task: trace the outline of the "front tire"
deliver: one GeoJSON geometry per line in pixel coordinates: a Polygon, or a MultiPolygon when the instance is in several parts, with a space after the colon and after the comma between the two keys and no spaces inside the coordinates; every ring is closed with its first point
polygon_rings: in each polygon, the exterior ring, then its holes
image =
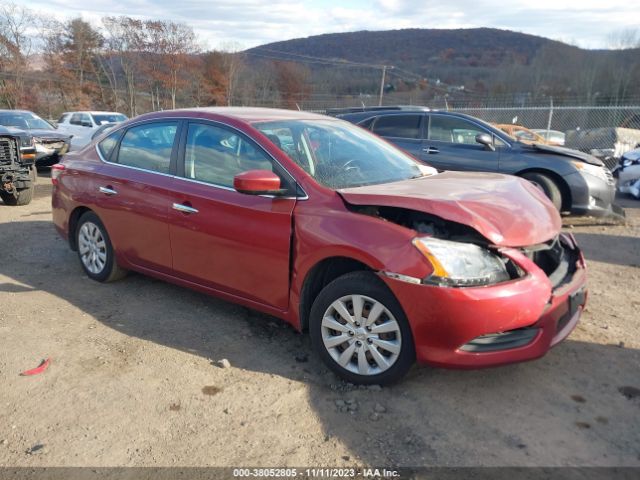
{"type": "Polygon", "coordinates": [[[28,205],[32,201],[37,180],[37,175],[35,167],[31,167],[29,174],[31,181],[31,185],[27,188],[17,190],[15,195],[4,192],[0,192],[0,196],[6,205],[15,206],[21,206],[28,205]]]}
{"type": "Polygon", "coordinates": [[[522,175],[522,177],[530,182],[540,189],[550,200],[556,209],[556,210],[561,211],[562,205],[562,195],[560,189],[554,180],[545,174],[534,172],[530,172],[522,175]]]}
{"type": "Polygon", "coordinates": [[[110,239],[106,229],[97,215],[92,212],[87,212],[80,217],[77,225],[76,234],[76,244],[81,265],[88,276],[92,279],[101,282],[110,282],[122,278],[126,275],[126,271],[118,266],[110,239]]]}
{"type": "Polygon", "coordinates": [[[341,276],[326,286],[314,301],[310,315],[310,335],[314,349],[328,367],[345,380],[357,384],[386,384],[395,382],[402,378],[415,361],[415,351],[412,335],[407,318],[397,299],[384,283],[373,272],[359,271],[341,276]]]}

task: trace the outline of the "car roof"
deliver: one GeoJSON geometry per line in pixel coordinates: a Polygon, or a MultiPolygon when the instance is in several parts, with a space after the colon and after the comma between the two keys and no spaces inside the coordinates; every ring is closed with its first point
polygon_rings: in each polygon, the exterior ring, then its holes
{"type": "Polygon", "coordinates": [[[98,114],[107,114],[122,115],[126,115],[122,113],[114,111],[66,111],[68,112],[64,112],[60,115],[74,114],[77,113],[98,114]]]}
{"type": "Polygon", "coordinates": [[[136,120],[159,118],[170,116],[178,116],[181,114],[194,114],[194,116],[205,114],[220,116],[248,123],[273,121],[294,120],[332,120],[332,118],[324,115],[303,111],[281,109],[250,107],[204,107],[202,108],[196,108],[180,109],[149,113],[138,116],[136,120]]]}
{"type": "Polygon", "coordinates": [[[27,110],[9,109],[0,109],[0,113],[7,113],[5,112],[14,113],[27,113],[34,114],[34,112],[27,110]]]}

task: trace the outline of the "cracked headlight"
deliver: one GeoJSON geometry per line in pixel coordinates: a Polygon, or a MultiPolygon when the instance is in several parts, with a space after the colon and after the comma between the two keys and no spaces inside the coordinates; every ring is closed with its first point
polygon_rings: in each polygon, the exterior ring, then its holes
{"type": "Polygon", "coordinates": [[[434,270],[432,275],[427,278],[425,282],[439,285],[456,287],[489,285],[509,280],[510,276],[502,259],[488,250],[474,244],[443,240],[431,237],[418,237],[413,240],[413,243],[432,265],[434,270]]]}
{"type": "Polygon", "coordinates": [[[607,182],[609,181],[608,177],[605,171],[605,167],[598,166],[579,161],[573,161],[574,166],[580,171],[583,172],[607,182]]]}

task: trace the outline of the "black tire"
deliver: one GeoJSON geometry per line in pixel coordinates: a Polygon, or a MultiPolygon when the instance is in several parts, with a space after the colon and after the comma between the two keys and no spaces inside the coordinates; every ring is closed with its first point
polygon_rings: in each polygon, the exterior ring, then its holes
{"type": "Polygon", "coordinates": [[[32,201],[36,183],[37,179],[37,174],[35,168],[31,168],[30,171],[31,184],[29,188],[21,189],[17,190],[17,195],[9,194],[5,192],[0,192],[0,196],[6,205],[15,206],[21,206],[28,205],[32,201]]]}
{"type": "MultiPolygon", "coordinates": [[[[397,299],[384,283],[374,273],[365,271],[358,271],[346,274],[329,283],[320,293],[315,300],[311,309],[309,323],[311,341],[315,351],[327,366],[339,376],[351,383],[358,384],[387,384],[395,382],[403,377],[415,361],[415,349],[412,335],[407,318],[397,299]],[[381,372],[363,375],[349,370],[338,363],[325,345],[323,338],[323,319],[333,306],[336,301],[350,295],[355,295],[368,297],[383,305],[399,326],[400,350],[391,366],[381,372]]],[[[364,365],[371,365],[374,369],[378,365],[372,358],[371,349],[375,347],[378,353],[390,353],[379,349],[374,345],[364,345],[364,350],[368,350],[368,363],[364,365]]],[[[358,351],[352,354],[348,365],[356,369],[354,363],[358,363],[358,351]]],[[[384,312],[379,318],[387,320],[391,318],[384,312]]],[[[348,343],[344,343],[345,348],[342,352],[349,350],[348,343]]],[[[362,346],[368,338],[360,343],[362,346]]],[[[350,325],[345,321],[345,326],[350,325]]],[[[354,337],[350,341],[358,337],[354,337]]]]}
{"type": "Polygon", "coordinates": [[[522,177],[532,183],[543,191],[545,194],[551,201],[555,208],[560,212],[562,208],[562,195],[560,189],[554,180],[548,176],[544,174],[536,172],[530,172],[522,175],[522,177]]]}
{"type": "Polygon", "coordinates": [[[127,275],[127,271],[121,268],[117,263],[111,241],[107,231],[104,225],[96,214],[92,212],[86,212],[80,218],[78,222],[75,234],[76,245],[78,248],[78,256],[81,265],[86,274],[92,279],[104,283],[115,281],[120,279],[127,275]],[[85,225],[89,228],[96,228],[105,245],[99,249],[104,256],[103,266],[92,271],[85,263],[83,259],[83,251],[81,247],[81,236],[85,225]]]}

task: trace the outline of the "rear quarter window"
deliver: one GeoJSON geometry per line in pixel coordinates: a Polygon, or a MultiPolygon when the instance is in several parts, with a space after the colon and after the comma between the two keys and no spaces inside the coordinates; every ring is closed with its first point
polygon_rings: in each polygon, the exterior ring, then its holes
{"type": "Polygon", "coordinates": [[[110,161],[110,158],[118,142],[121,132],[117,131],[110,135],[98,143],[98,149],[100,153],[105,161],[110,161]]]}

